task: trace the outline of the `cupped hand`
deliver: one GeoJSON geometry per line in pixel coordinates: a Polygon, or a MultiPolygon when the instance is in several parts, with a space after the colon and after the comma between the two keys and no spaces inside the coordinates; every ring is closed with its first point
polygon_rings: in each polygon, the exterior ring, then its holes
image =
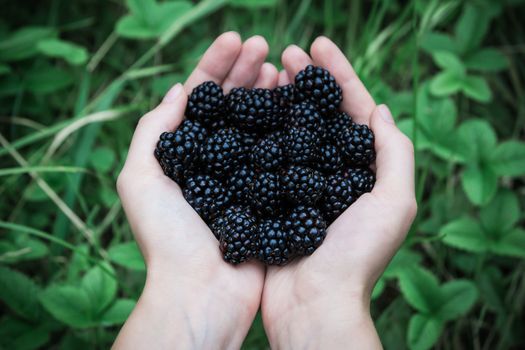
{"type": "Polygon", "coordinates": [[[285,71],[281,72],[279,78],[280,86],[294,80],[295,75],[308,64],[324,67],[332,73],[343,90],[342,108],[358,123],[370,125],[375,135],[377,180],[373,191],[362,196],[351,206],[329,227],[325,241],[311,256],[297,260],[284,267],[272,267],[267,270],[262,302],[263,321],[272,347],[305,347],[308,343],[315,348],[381,348],[377,336],[372,338],[363,336],[366,331],[375,333],[369,314],[368,307],[371,291],[376,281],[404,239],[416,213],[416,204],[414,192],[414,166],[413,147],[409,139],[398,130],[386,105],[376,106],[375,102],[341,51],[328,38],[320,37],[312,44],[309,56],[297,46],[292,46],[283,52],[282,61],[285,71]],[[351,343],[346,342],[352,335],[352,330],[358,331],[351,343]]]}
{"type": "MultiPolygon", "coordinates": [[[[133,332],[145,322],[150,322],[150,328],[154,328],[157,348],[166,348],[184,344],[184,338],[201,348],[219,348],[238,347],[246,334],[259,307],[264,278],[264,268],[254,262],[233,266],[223,261],[216,239],[208,227],[182,196],[181,187],[164,175],[153,153],[158,137],[162,132],[175,130],[183,119],[188,94],[200,83],[211,80],[222,86],[226,92],[234,86],[255,87],[272,87],[277,83],[278,71],[273,65],[264,62],[268,52],[268,45],[262,37],[255,36],[242,43],[238,34],[230,32],[219,36],[210,47],[184,85],[177,84],[169,91],[160,105],[141,118],[134,134],[125,165],[117,181],[118,192],[133,232],[146,261],[148,274],[145,289],[136,309],[124,327],[115,345],[129,345],[137,349],[151,341],[149,337],[136,337],[125,335],[133,332]],[[157,306],[159,314],[146,315],[157,306]],[[167,337],[163,338],[160,334],[166,327],[167,337]]],[[[140,328],[142,336],[148,328],[140,328]]]]}

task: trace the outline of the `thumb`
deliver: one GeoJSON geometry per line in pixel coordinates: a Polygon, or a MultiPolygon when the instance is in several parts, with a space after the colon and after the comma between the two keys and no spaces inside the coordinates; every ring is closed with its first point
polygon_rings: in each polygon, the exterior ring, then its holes
{"type": "Polygon", "coordinates": [[[393,200],[399,203],[405,203],[410,206],[415,206],[414,173],[414,149],[411,140],[402,133],[397,127],[387,106],[383,104],[376,107],[372,114],[370,124],[375,136],[375,139],[377,178],[373,193],[382,196],[387,196],[389,200],[393,200]]]}

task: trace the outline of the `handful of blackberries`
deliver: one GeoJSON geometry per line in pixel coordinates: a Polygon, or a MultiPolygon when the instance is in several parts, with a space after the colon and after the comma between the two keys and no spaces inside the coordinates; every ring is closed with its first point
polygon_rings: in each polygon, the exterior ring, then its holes
{"type": "Polygon", "coordinates": [[[326,69],[309,65],[295,76],[295,83],[271,89],[234,87],[225,97],[221,87],[210,81],[203,83],[195,88],[189,97],[186,109],[186,118],[176,131],[162,133],[154,153],[165,174],[179,184],[187,201],[208,225],[219,241],[219,246],[226,261],[237,264],[254,257],[268,265],[283,265],[295,257],[312,254],[322,243],[326,236],[328,226],[361,195],[372,190],[376,175],[368,168],[375,158],[373,133],[367,126],[354,123],[348,114],[339,110],[343,92],[332,75],[326,69]]]}

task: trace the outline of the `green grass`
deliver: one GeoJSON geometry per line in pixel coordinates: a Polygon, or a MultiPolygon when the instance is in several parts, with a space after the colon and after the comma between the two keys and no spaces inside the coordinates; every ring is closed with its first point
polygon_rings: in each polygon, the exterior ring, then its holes
{"type": "MultiPolygon", "coordinates": [[[[144,13],[134,13],[124,1],[54,1],[3,4],[0,25],[0,287],[0,348],[26,349],[47,348],[108,348],[145,282],[144,266],[115,191],[115,180],[123,164],[136,120],[157,103],[171,85],[186,78],[214,37],[227,30],[237,30],[245,39],[254,34],[263,35],[271,45],[269,60],[280,67],[280,52],[292,42],[306,49],[317,35],[328,35],[344,50],[377,102],[388,103],[402,129],[416,146],[418,215],[403,246],[377,284],[371,308],[385,349],[514,349],[523,348],[525,320],[525,234],[521,209],[525,204],[525,131],[525,1],[425,1],[263,0],[183,2],[177,16],[150,21],[144,13]],[[80,304],[82,282],[100,274],[116,285],[116,293],[108,293],[105,310],[84,310],[80,304]],[[430,313],[415,298],[419,293],[443,302],[430,313]],[[132,13],[151,25],[146,27],[126,26],[124,18],[132,13]],[[117,305],[124,310],[110,321],[107,311],[117,305]],[[442,285],[457,287],[457,293],[450,296],[442,285]],[[436,331],[425,327],[429,321],[441,325],[436,331]]],[[[268,346],[259,316],[245,341],[245,349],[262,349],[268,346]]]]}

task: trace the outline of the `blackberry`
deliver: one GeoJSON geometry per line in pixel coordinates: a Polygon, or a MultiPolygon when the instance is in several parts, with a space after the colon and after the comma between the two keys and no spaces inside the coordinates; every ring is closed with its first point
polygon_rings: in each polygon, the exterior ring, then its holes
{"type": "Polygon", "coordinates": [[[328,176],[327,182],[327,186],[325,191],[325,195],[320,203],[320,207],[327,221],[331,223],[358,198],[357,194],[352,186],[352,181],[347,177],[342,174],[328,176]]]}
{"type": "Polygon", "coordinates": [[[240,88],[232,90],[227,100],[227,106],[233,124],[243,130],[252,131],[269,130],[273,130],[277,128],[281,125],[283,120],[279,103],[272,90],[259,88],[251,89],[240,88]]]}
{"type": "Polygon", "coordinates": [[[282,196],[280,188],[279,176],[277,174],[268,172],[262,172],[257,175],[254,182],[250,184],[250,202],[258,214],[262,216],[267,215],[274,216],[279,214],[282,209],[282,196]]]}
{"type": "Polygon", "coordinates": [[[251,153],[251,157],[253,164],[263,171],[275,170],[283,164],[284,160],[283,138],[282,133],[278,131],[267,135],[259,140],[252,149],[251,153]]]}
{"type": "Polygon", "coordinates": [[[229,175],[239,164],[243,159],[245,148],[243,146],[241,136],[237,130],[233,128],[228,128],[224,129],[220,129],[210,135],[201,147],[200,158],[207,173],[209,173],[219,178],[229,175]]]}
{"type": "Polygon", "coordinates": [[[371,129],[369,129],[366,125],[358,124],[353,124],[351,128],[343,130],[337,137],[338,146],[341,150],[344,158],[351,164],[357,166],[368,166],[375,160],[374,139],[374,135],[371,129]]]}
{"type": "Polygon", "coordinates": [[[285,265],[292,256],[292,251],[289,242],[289,235],[287,230],[285,230],[282,220],[278,218],[264,219],[259,223],[258,228],[259,242],[258,259],[266,265],[285,265]]]}
{"type": "Polygon", "coordinates": [[[328,143],[321,146],[319,150],[319,161],[317,164],[317,168],[322,171],[326,173],[335,173],[341,169],[344,165],[342,158],[341,158],[339,149],[335,145],[328,143]]]}
{"type": "Polygon", "coordinates": [[[185,119],[180,125],[177,130],[179,130],[184,134],[186,134],[192,136],[197,142],[202,143],[206,138],[208,133],[207,132],[204,126],[199,122],[195,120],[185,119]]]}
{"type": "Polygon", "coordinates": [[[371,192],[374,186],[375,182],[375,175],[370,169],[366,168],[354,168],[348,170],[347,177],[351,181],[352,187],[356,194],[359,196],[367,192],[371,192]]]}
{"type": "Polygon", "coordinates": [[[286,169],[281,176],[281,190],[286,198],[297,204],[314,204],[321,196],[326,186],[326,182],[323,175],[319,172],[313,169],[303,166],[297,165],[293,165],[286,169]]]}
{"type": "Polygon", "coordinates": [[[290,107],[294,104],[300,103],[301,100],[295,88],[294,84],[287,84],[287,85],[276,87],[273,91],[278,101],[280,106],[285,109],[290,107]]]}
{"type": "Polygon", "coordinates": [[[225,107],[223,91],[221,87],[212,81],[207,81],[194,88],[188,99],[185,115],[190,119],[197,120],[209,128],[220,126],[218,121],[223,120],[224,110],[225,107]]]}
{"type": "Polygon", "coordinates": [[[209,223],[215,218],[217,214],[229,204],[232,196],[230,191],[229,191],[217,180],[208,175],[196,175],[187,179],[183,191],[184,198],[204,220],[209,223]]]}
{"type": "Polygon", "coordinates": [[[323,115],[329,115],[336,112],[342,100],[342,91],[335,79],[326,69],[309,65],[306,68],[298,73],[295,78],[295,82],[296,88],[299,94],[312,101],[323,115]]]}
{"type": "Polygon", "coordinates": [[[220,234],[223,226],[226,222],[226,218],[230,213],[237,212],[247,213],[253,215],[249,207],[241,205],[234,205],[224,209],[218,214],[209,227],[216,238],[220,241],[220,234]]]}
{"type": "Polygon", "coordinates": [[[326,223],[322,217],[321,212],[317,209],[313,207],[301,205],[293,209],[290,215],[285,220],[284,225],[290,235],[290,243],[293,250],[300,255],[311,255],[322,243],[326,235],[326,223]]]}
{"type": "Polygon", "coordinates": [[[199,155],[199,143],[197,135],[179,129],[174,132],[163,132],[160,136],[154,151],[154,155],[158,161],[165,175],[169,177],[181,185],[185,178],[194,166],[199,155]]]}
{"type": "Polygon", "coordinates": [[[257,246],[258,245],[256,220],[250,213],[240,210],[232,210],[227,212],[223,218],[217,222],[216,228],[220,237],[219,244],[220,249],[223,254],[224,260],[232,264],[238,264],[247,260],[256,255],[258,251],[257,246]]]}
{"type": "Polygon", "coordinates": [[[343,112],[338,112],[326,119],[326,132],[330,141],[335,141],[340,132],[351,127],[353,124],[351,117],[347,113],[343,112]]]}
{"type": "Polygon", "coordinates": [[[319,134],[314,131],[309,130],[303,127],[292,127],[287,129],[284,137],[286,157],[294,164],[307,164],[317,160],[317,148],[320,143],[321,138],[320,138],[319,134]]]}
{"type": "Polygon", "coordinates": [[[233,198],[239,202],[246,202],[248,198],[249,192],[249,187],[255,179],[255,172],[252,166],[247,164],[243,164],[238,168],[233,171],[231,175],[227,180],[227,186],[229,190],[233,193],[233,198]]]}
{"type": "Polygon", "coordinates": [[[290,108],[288,116],[288,125],[295,127],[304,127],[309,130],[320,133],[324,132],[325,125],[324,124],[324,120],[321,116],[317,110],[315,106],[310,103],[303,103],[294,105],[290,108]]]}

